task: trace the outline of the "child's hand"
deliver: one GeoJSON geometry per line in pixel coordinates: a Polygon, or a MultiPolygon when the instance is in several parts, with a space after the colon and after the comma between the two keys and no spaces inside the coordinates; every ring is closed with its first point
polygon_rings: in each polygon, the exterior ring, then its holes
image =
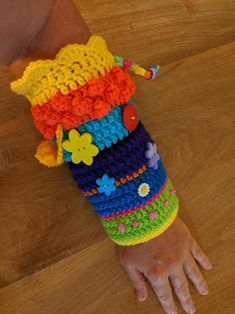
{"type": "Polygon", "coordinates": [[[122,246],[118,247],[118,253],[120,261],[127,273],[137,293],[137,298],[141,301],[145,300],[147,296],[147,287],[146,278],[149,280],[165,312],[169,314],[178,313],[172,295],[172,288],[180,301],[183,308],[186,312],[191,313],[195,312],[195,306],[190,293],[186,276],[191,280],[200,294],[204,295],[208,293],[208,286],[200,271],[196,261],[205,269],[211,269],[212,265],[208,258],[200,248],[184,223],[177,217],[175,221],[163,234],[147,242],[133,246],[122,246]]]}

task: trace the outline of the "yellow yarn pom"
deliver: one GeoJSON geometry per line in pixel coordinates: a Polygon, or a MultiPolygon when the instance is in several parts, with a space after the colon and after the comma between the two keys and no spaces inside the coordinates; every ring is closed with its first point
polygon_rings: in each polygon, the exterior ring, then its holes
{"type": "Polygon", "coordinates": [[[35,156],[39,161],[41,163],[49,167],[54,167],[56,166],[57,150],[56,146],[52,141],[48,140],[47,141],[43,141],[38,147],[35,156]]]}
{"type": "Polygon", "coordinates": [[[39,161],[41,163],[49,167],[55,167],[60,165],[64,163],[63,156],[62,140],[63,134],[63,130],[61,126],[62,125],[58,125],[56,132],[57,146],[50,140],[43,141],[38,147],[35,156],[39,161]]]}

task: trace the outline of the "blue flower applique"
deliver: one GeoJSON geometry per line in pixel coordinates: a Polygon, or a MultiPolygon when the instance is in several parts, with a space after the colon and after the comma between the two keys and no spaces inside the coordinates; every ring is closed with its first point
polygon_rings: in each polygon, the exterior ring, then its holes
{"type": "Polygon", "coordinates": [[[113,178],[109,178],[107,174],[104,174],[101,178],[97,178],[96,182],[98,185],[98,191],[101,193],[105,193],[108,197],[111,193],[112,192],[116,190],[115,182],[115,179],[113,178]]]}

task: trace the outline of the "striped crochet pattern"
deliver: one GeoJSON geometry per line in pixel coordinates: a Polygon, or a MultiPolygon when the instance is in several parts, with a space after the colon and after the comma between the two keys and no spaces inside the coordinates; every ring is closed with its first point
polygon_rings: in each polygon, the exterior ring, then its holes
{"type": "Polygon", "coordinates": [[[115,66],[115,60],[112,54],[108,50],[105,41],[100,37],[96,36],[92,36],[86,45],[76,44],[68,45],[61,49],[54,60],[39,60],[29,63],[24,72],[22,78],[19,79],[11,83],[11,89],[21,95],[26,96],[31,103],[31,105],[41,104],[41,105],[45,103],[58,92],[64,95],[68,94],[70,90],[76,90],[78,86],[83,86],[91,79],[100,77],[100,75],[103,75],[108,71],[115,66]]]}
{"type": "Polygon", "coordinates": [[[122,141],[108,149],[106,149],[99,154],[90,167],[83,164],[79,165],[80,166],[70,163],[70,167],[76,181],[80,189],[81,189],[85,192],[89,191],[98,186],[95,181],[105,173],[107,173],[112,177],[120,181],[127,176],[131,176],[135,177],[135,173],[144,165],[146,164],[147,160],[145,156],[145,152],[146,148],[145,143],[151,141],[151,137],[146,131],[143,125],[140,122],[135,131],[130,133],[128,137],[127,137],[122,141]]]}
{"type": "Polygon", "coordinates": [[[92,79],[82,86],[78,86],[76,90],[70,90],[65,96],[60,92],[57,93],[44,104],[38,104],[31,107],[31,110],[34,120],[36,126],[44,137],[48,139],[53,138],[58,124],[62,125],[63,129],[69,130],[93,119],[94,120],[105,117],[112,109],[112,108],[126,103],[134,93],[135,87],[128,74],[122,69],[115,66],[110,71],[103,75],[98,79],[92,79]]]}
{"type": "Polygon", "coordinates": [[[178,211],[178,199],[176,195],[176,191],[166,173],[155,143],[140,121],[135,104],[131,98],[135,91],[135,85],[128,73],[128,69],[148,80],[155,78],[159,73],[159,66],[152,66],[147,70],[132,62],[119,56],[113,56],[108,49],[104,39],[98,36],[92,36],[86,45],[72,44],[61,49],[54,60],[40,60],[32,62],[26,68],[22,77],[16,81],[11,83],[12,90],[27,97],[31,103],[31,110],[35,124],[45,140],[39,145],[35,156],[41,163],[50,167],[60,166],[64,161],[68,163],[75,181],[94,208],[110,238],[119,245],[135,245],[149,240],[163,232],[173,223],[178,211]]]}
{"type": "MultiPolygon", "coordinates": [[[[99,149],[101,151],[107,148],[111,147],[112,144],[116,144],[119,140],[123,140],[129,133],[127,129],[123,126],[122,117],[123,107],[118,107],[113,108],[112,111],[103,118],[95,120],[91,120],[77,127],[80,134],[89,132],[92,136],[93,142],[99,149]]],[[[67,163],[71,161],[71,154],[65,151],[64,152],[64,159],[67,163]]],[[[68,131],[65,130],[63,140],[68,140],[68,131]]]]}

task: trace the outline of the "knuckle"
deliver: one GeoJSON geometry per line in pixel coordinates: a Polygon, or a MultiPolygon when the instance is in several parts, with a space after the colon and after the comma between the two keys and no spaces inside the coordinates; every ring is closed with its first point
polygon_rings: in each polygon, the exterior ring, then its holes
{"type": "Polygon", "coordinates": [[[169,299],[157,297],[159,298],[159,301],[165,309],[171,308],[171,304],[169,300],[169,299]]]}
{"type": "Polygon", "coordinates": [[[165,272],[162,268],[154,266],[152,267],[147,271],[146,276],[148,278],[150,278],[155,281],[161,281],[162,278],[165,277],[165,272]]]}
{"type": "Polygon", "coordinates": [[[168,262],[170,266],[170,267],[177,268],[178,268],[179,264],[180,266],[181,261],[179,257],[180,256],[171,256],[168,260],[168,262]]]}
{"type": "Polygon", "coordinates": [[[201,253],[200,249],[198,245],[195,245],[194,247],[194,251],[196,255],[201,255],[201,253]]]}
{"type": "Polygon", "coordinates": [[[145,283],[141,282],[131,278],[130,280],[132,284],[135,288],[139,288],[139,289],[145,286],[145,283]]]}
{"type": "Polygon", "coordinates": [[[185,298],[183,303],[188,306],[189,305],[193,304],[193,301],[190,295],[189,295],[186,297],[185,298]]]}
{"type": "Polygon", "coordinates": [[[186,283],[181,283],[177,286],[176,286],[174,290],[175,290],[176,294],[186,295],[188,292],[188,288],[186,283]]]}
{"type": "Polygon", "coordinates": [[[183,266],[183,262],[175,262],[171,267],[171,273],[175,274],[179,272],[183,266]]]}
{"type": "Polygon", "coordinates": [[[159,289],[157,293],[159,299],[161,303],[167,304],[170,305],[171,296],[170,293],[169,293],[165,291],[161,291],[161,289],[159,289]]]}
{"type": "Polygon", "coordinates": [[[194,240],[191,246],[192,250],[196,253],[198,253],[199,250],[199,246],[195,240],[194,240]]]}
{"type": "Polygon", "coordinates": [[[188,275],[190,278],[197,277],[199,277],[197,276],[199,275],[197,270],[198,269],[192,268],[188,271],[188,275]]]}

